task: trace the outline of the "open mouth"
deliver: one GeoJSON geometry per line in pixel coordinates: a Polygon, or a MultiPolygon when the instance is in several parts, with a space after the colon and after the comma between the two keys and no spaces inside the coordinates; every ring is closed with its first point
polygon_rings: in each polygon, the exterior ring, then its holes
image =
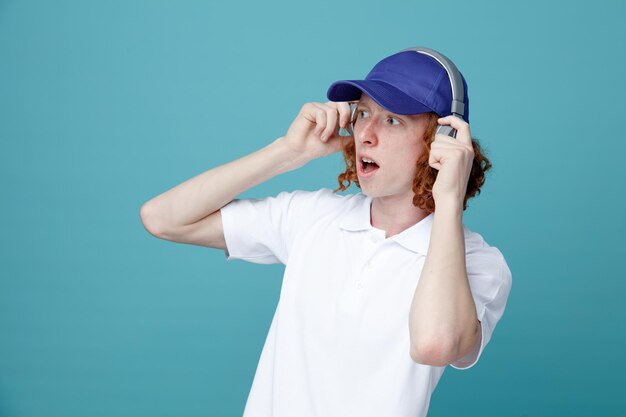
{"type": "Polygon", "coordinates": [[[376,162],[369,158],[365,157],[361,157],[360,161],[360,170],[362,174],[370,174],[379,169],[379,165],[376,162]]]}

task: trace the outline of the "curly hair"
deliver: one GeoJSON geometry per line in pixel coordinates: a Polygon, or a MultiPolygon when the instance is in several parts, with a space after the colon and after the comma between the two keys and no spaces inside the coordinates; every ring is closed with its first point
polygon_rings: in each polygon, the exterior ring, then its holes
{"type": "MultiPolygon", "coordinates": [[[[427,151],[422,153],[416,162],[417,170],[412,189],[415,194],[413,198],[413,205],[430,213],[435,212],[435,203],[432,193],[433,186],[437,177],[438,170],[430,166],[428,162],[430,153],[431,144],[434,140],[435,132],[438,126],[437,121],[439,117],[435,112],[428,112],[427,126],[423,139],[427,151]]],[[[476,138],[472,138],[472,144],[474,152],[474,158],[463,203],[463,210],[466,210],[468,200],[478,194],[485,181],[485,174],[492,166],[481,147],[476,138]]],[[[359,188],[354,141],[350,141],[343,147],[343,154],[346,166],[346,170],[338,176],[339,187],[334,192],[347,190],[352,181],[359,188]]]]}

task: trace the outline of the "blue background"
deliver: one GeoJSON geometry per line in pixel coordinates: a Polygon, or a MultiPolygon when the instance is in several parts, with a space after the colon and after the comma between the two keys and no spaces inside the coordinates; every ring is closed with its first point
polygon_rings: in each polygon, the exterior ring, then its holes
{"type": "MultiPolygon", "coordinates": [[[[325,101],[326,88],[335,80],[362,78],[379,59],[407,47],[423,44],[451,57],[469,81],[472,133],[481,142],[493,164],[481,195],[471,201],[463,222],[503,252],[514,277],[508,307],[478,365],[464,372],[448,368],[432,398],[429,416],[624,416],[626,411],[624,354],[626,350],[624,248],[626,227],[624,115],[626,111],[624,6],[619,1],[431,2],[317,1],[313,2],[115,1],[0,1],[0,416],[241,416],[279,293],[283,268],[225,261],[222,251],[159,240],[145,230],[138,215],[142,203],[197,174],[258,149],[284,133],[304,101],[325,101]]],[[[264,183],[243,196],[268,196],[283,190],[334,188],[342,160],[336,154],[264,183]]]]}

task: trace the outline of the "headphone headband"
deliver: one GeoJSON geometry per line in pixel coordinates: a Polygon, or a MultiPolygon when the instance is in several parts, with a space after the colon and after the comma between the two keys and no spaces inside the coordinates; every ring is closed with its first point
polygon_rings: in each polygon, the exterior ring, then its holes
{"type": "Polygon", "coordinates": [[[413,51],[427,55],[438,61],[446,71],[451,84],[452,98],[451,113],[464,120],[465,110],[465,91],[461,74],[455,64],[448,58],[439,52],[429,48],[417,46],[410,48],[406,48],[400,52],[413,51]]]}

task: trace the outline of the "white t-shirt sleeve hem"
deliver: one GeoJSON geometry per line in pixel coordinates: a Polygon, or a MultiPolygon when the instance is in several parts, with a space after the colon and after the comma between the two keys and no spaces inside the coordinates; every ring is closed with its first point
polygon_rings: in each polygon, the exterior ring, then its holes
{"type": "Polygon", "coordinates": [[[475,348],[468,354],[464,357],[449,365],[456,369],[463,370],[468,369],[474,366],[478,361],[484,349],[485,345],[485,330],[484,325],[481,320],[480,343],[477,343],[475,348]]]}
{"type": "Polygon", "coordinates": [[[238,200],[236,199],[220,209],[221,213],[224,235],[226,246],[224,253],[227,260],[231,260],[238,259],[255,263],[264,264],[282,263],[283,261],[273,254],[268,248],[263,245],[256,242],[250,233],[253,226],[254,218],[255,213],[251,210],[255,204],[250,200],[238,200]],[[265,248],[261,252],[259,248],[265,248]]]}
{"type": "Polygon", "coordinates": [[[464,357],[450,364],[451,367],[461,370],[465,370],[474,366],[480,358],[485,347],[489,341],[496,325],[503,313],[511,286],[511,274],[503,258],[502,260],[499,273],[501,278],[500,285],[492,298],[486,303],[477,307],[477,318],[481,324],[481,330],[480,341],[473,350],[464,357]]]}

